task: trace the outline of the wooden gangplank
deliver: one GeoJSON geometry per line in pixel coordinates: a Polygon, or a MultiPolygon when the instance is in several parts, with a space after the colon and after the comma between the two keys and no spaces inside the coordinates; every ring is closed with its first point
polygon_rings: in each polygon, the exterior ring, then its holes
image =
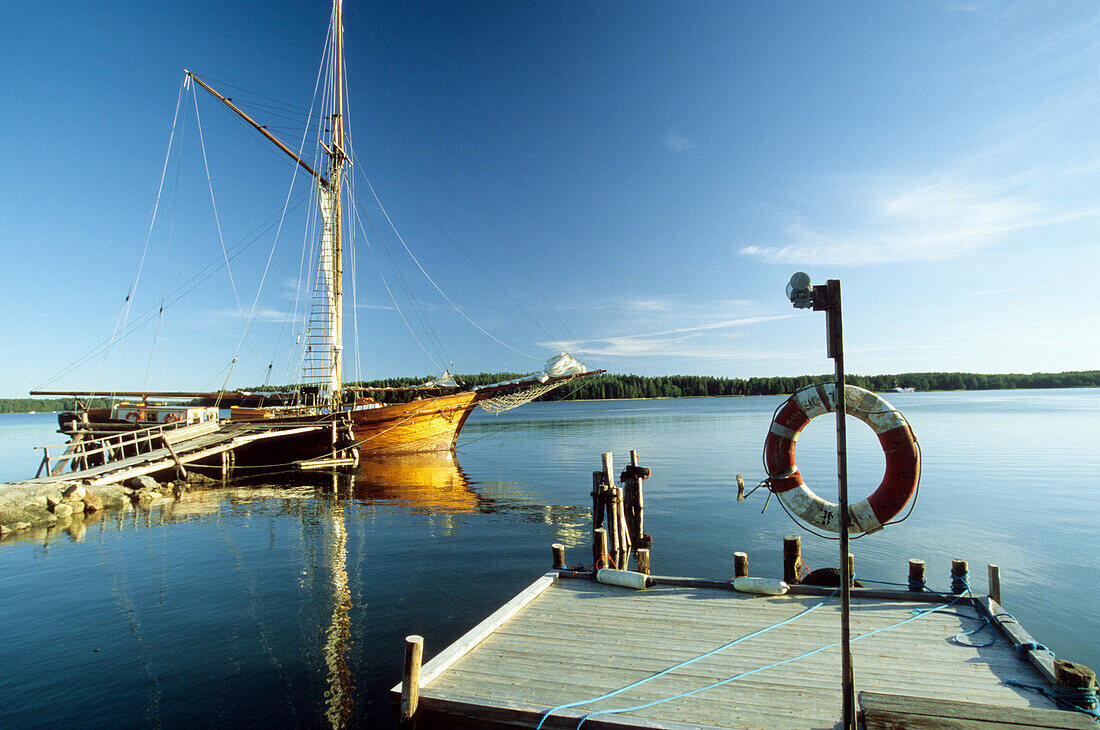
{"type": "MultiPolygon", "coordinates": [[[[155,427],[149,430],[148,440],[163,443],[161,447],[98,466],[35,478],[29,483],[47,483],[65,481],[78,481],[93,487],[122,482],[134,477],[152,474],[185,464],[190,464],[235,450],[258,441],[293,437],[329,427],[321,424],[304,424],[273,426],[247,423],[232,423],[211,421],[183,426],[170,430],[162,431],[155,427]]],[[[127,433],[133,439],[140,441],[145,438],[140,430],[127,433]]]]}
{"type": "MultiPolygon", "coordinates": [[[[744,636],[791,618],[826,599],[821,596],[798,594],[759,598],[720,588],[661,584],[640,592],[549,573],[421,668],[416,727],[536,727],[546,710],[611,693],[744,636]]],[[[835,728],[841,716],[840,649],[828,649],[691,695],[695,690],[839,642],[839,597],[793,621],[607,699],[552,712],[543,728],[576,727],[581,718],[594,711],[619,710],[584,721],[584,728],[835,728]],[[624,709],[660,700],[666,701],[638,710],[624,709]]],[[[976,628],[979,608],[968,598],[852,644],[857,691],[1010,709],[1049,711],[1075,728],[1073,713],[1060,712],[1044,694],[1006,684],[1006,679],[1039,686],[1046,682],[1039,668],[1018,657],[1011,638],[1002,632],[991,646],[959,646],[951,638],[976,628]]],[[[851,623],[853,636],[896,624],[938,605],[930,594],[890,596],[852,596],[851,623]]],[[[991,629],[986,627],[974,642],[988,641],[991,629]]],[[[400,684],[392,690],[395,703],[402,692],[400,684]]]]}

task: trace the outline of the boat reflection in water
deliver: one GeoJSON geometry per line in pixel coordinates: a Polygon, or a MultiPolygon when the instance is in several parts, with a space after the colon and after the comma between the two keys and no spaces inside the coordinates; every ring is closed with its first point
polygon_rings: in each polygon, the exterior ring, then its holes
{"type": "MultiPolygon", "coordinates": [[[[417,561],[432,553],[433,569],[474,547],[491,560],[511,554],[511,540],[480,541],[488,534],[508,537],[537,533],[540,545],[558,541],[573,547],[586,541],[589,507],[553,503],[562,492],[549,482],[473,480],[450,452],[364,461],[356,472],[294,472],[281,483],[268,476],[196,488],[177,499],[167,496],[147,507],[131,505],[72,517],[52,526],[20,533],[4,543],[91,541],[110,560],[112,585],[118,584],[117,614],[109,617],[125,626],[142,617],[160,616],[165,600],[202,615],[226,615],[227,640],[219,644],[166,644],[216,673],[221,665],[208,661],[207,654],[238,660],[244,654],[258,667],[270,656],[273,675],[306,678],[294,705],[316,712],[311,723],[337,728],[355,725],[373,712],[368,698],[377,695],[369,644],[387,631],[371,623],[404,609],[402,589],[391,585],[411,538],[419,548],[407,559],[417,561]],[[138,586],[160,586],[160,591],[144,592],[138,586]]],[[[178,657],[146,646],[156,667],[175,666],[178,657]]],[[[73,551],[46,551],[47,556],[71,556],[73,551]]],[[[448,591],[477,590],[471,585],[456,585],[448,591]]],[[[479,463],[478,474],[494,471],[479,463]]]]}
{"type": "Polygon", "coordinates": [[[368,519],[371,510],[389,507],[427,516],[431,524],[447,536],[455,532],[454,516],[462,514],[507,514],[522,521],[543,523],[554,526],[558,541],[574,546],[583,542],[590,515],[587,507],[548,504],[536,494],[515,483],[495,482],[480,484],[477,492],[453,454],[445,452],[362,460],[355,474],[334,472],[314,475],[327,499],[318,500],[329,520],[327,562],[331,574],[332,610],[323,651],[326,674],[325,710],[329,725],[334,728],[346,727],[353,716],[356,688],[346,659],[352,643],[351,612],[353,608],[347,573],[347,547],[348,525],[358,519],[368,519]]]}
{"type": "Polygon", "coordinates": [[[470,480],[460,467],[453,452],[445,451],[361,460],[357,471],[351,479],[351,497],[365,504],[384,503],[398,505],[419,513],[469,513],[478,511],[480,502],[478,494],[472,489],[470,480]]]}
{"type": "Polygon", "coordinates": [[[473,482],[462,469],[452,452],[437,452],[362,461],[352,480],[350,493],[342,493],[365,505],[389,505],[416,513],[437,516],[442,519],[432,523],[445,535],[453,534],[455,524],[449,517],[460,514],[508,514],[510,518],[525,522],[540,522],[555,527],[556,539],[568,547],[580,544],[585,540],[585,528],[590,519],[590,511],[587,507],[551,504],[530,485],[507,482],[473,482]]]}

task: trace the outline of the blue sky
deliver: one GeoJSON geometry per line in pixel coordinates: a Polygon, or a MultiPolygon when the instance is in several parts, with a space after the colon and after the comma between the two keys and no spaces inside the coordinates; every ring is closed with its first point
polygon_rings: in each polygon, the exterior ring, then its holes
{"type": "MultiPolygon", "coordinates": [[[[364,3],[346,0],[345,25],[357,196],[368,224],[355,237],[355,295],[347,320],[347,377],[533,369],[562,347],[597,368],[643,374],[693,373],[740,377],[826,372],[823,316],[790,308],[783,287],[794,270],[843,281],[847,370],[858,374],[951,369],[995,373],[1100,368],[1100,321],[1094,294],[1100,275],[1100,12],[1097,3],[702,3],[364,3]],[[447,298],[423,278],[373,203],[372,187],[407,245],[447,298]],[[499,342],[471,326],[447,299],[499,342]]],[[[19,396],[34,387],[192,389],[254,384],[294,380],[292,323],[308,190],[291,165],[207,97],[183,95],[155,224],[146,241],[185,67],[208,78],[296,148],[304,132],[293,118],[311,105],[330,11],[326,2],[6,3],[0,11],[0,142],[3,339],[12,350],[0,372],[0,395],[19,396]],[[109,350],[69,369],[114,332],[140,261],[141,271],[126,326],[153,315],[109,350]],[[158,315],[159,303],[206,265],[210,276],[158,315]],[[256,229],[265,231],[226,266],[220,262],[256,229]],[[277,219],[289,194],[293,204],[278,235],[264,226],[277,219]]]]}

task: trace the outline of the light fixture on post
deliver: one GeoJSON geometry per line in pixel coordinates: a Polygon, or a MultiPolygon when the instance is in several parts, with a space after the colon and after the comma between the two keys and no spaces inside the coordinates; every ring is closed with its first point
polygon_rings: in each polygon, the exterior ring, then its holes
{"type": "Polygon", "coordinates": [[[842,328],[841,293],[840,280],[830,279],[826,284],[813,286],[809,274],[798,272],[791,277],[785,292],[795,308],[826,312],[827,324],[827,356],[835,362],[835,391],[836,397],[838,502],[840,542],[840,584],[842,599],[842,611],[841,615],[843,726],[844,730],[856,730],[854,681],[850,643],[850,583],[848,535],[849,525],[846,455],[846,429],[845,382],[842,328]]]}

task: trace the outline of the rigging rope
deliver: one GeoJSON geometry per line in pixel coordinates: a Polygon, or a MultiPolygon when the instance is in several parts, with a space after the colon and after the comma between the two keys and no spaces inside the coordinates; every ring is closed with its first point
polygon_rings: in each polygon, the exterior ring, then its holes
{"type": "Polygon", "coordinates": [[[228,276],[240,314],[244,316],[243,309],[229,262],[229,257],[225,245],[211,180],[200,116],[197,101],[197,95],[192,86],[192,95],[194,102],[196,120],[205,172],[219,241],[222,251],[228,276]]]}
{"type": "MultiPolygon", "coordinates": [[[[190,88],[189,78],[185,75],[177,96],[177,102],[173,116],[172,127],[154,202],[153,210],[136,271],[113,331],[106,343],[103,361],[94,379],[93,384],[99,381],[115,340],[121,327],[123,339],[127,331],[127,324],[133,298],[139,282],[155,223],[174,140],[182,100],[186,89],[190,88]]],[[[120,343],[120,361],[122,345],[120,343]]],[[[114,393],[116,389],[112,389],[112,399],[114,393]]],[[[93,351],[88,357],[94,356],[93,351]]],[[[86,358],[81,362],[87,362],[86,358]]]]}
{"type": "Polygon", "coordinates": [[[368,178],[363,177],[381,211],[400,242],[412,260],[436,290],[458,313],[472,325],[495,342],[519,354],[534,360],[540,359],[509,345],[487,331],[472,319],[451,299],[443,291],[427,272],[413,253],[397,229],[370,182],[368,178]]]}
{"type": "MultiPolygon", "coordinates": [[[[382,273],[381,268],[376,260],[375,265],[384,286],[390,299],[409,332],[420,348],[432,363],[440,370],[444,369],[442,363],[433,356],[424,345],[419,338],[406,317],[404,312],[398,303],[385,277],[382,273]]],[[[363,228],[363,217],[358,207],[358,201],[354,199],[353,204],[354,218],[360,228],[369,251],[373,257],[374,252],[374,248],[371,243],[371,239],[363,228]]],[[[383,252],[390,261],[401,282],[414,306],[418,306],[412,296],[404,279],[392,258],[383,246],[383,252]]],[[[434,336],[434,332],[426,322],[422,319],[422,324],[424,324],[430,335],[434,336]]],[[[437,342],[435,344],[437,349],[441,349],[441,344],[436,337],[437,342]]],[[[369,219],[367,224],[370,225],[369,219]]],[[[444,357],[443,360],[448,359],[444,357]]]]}

